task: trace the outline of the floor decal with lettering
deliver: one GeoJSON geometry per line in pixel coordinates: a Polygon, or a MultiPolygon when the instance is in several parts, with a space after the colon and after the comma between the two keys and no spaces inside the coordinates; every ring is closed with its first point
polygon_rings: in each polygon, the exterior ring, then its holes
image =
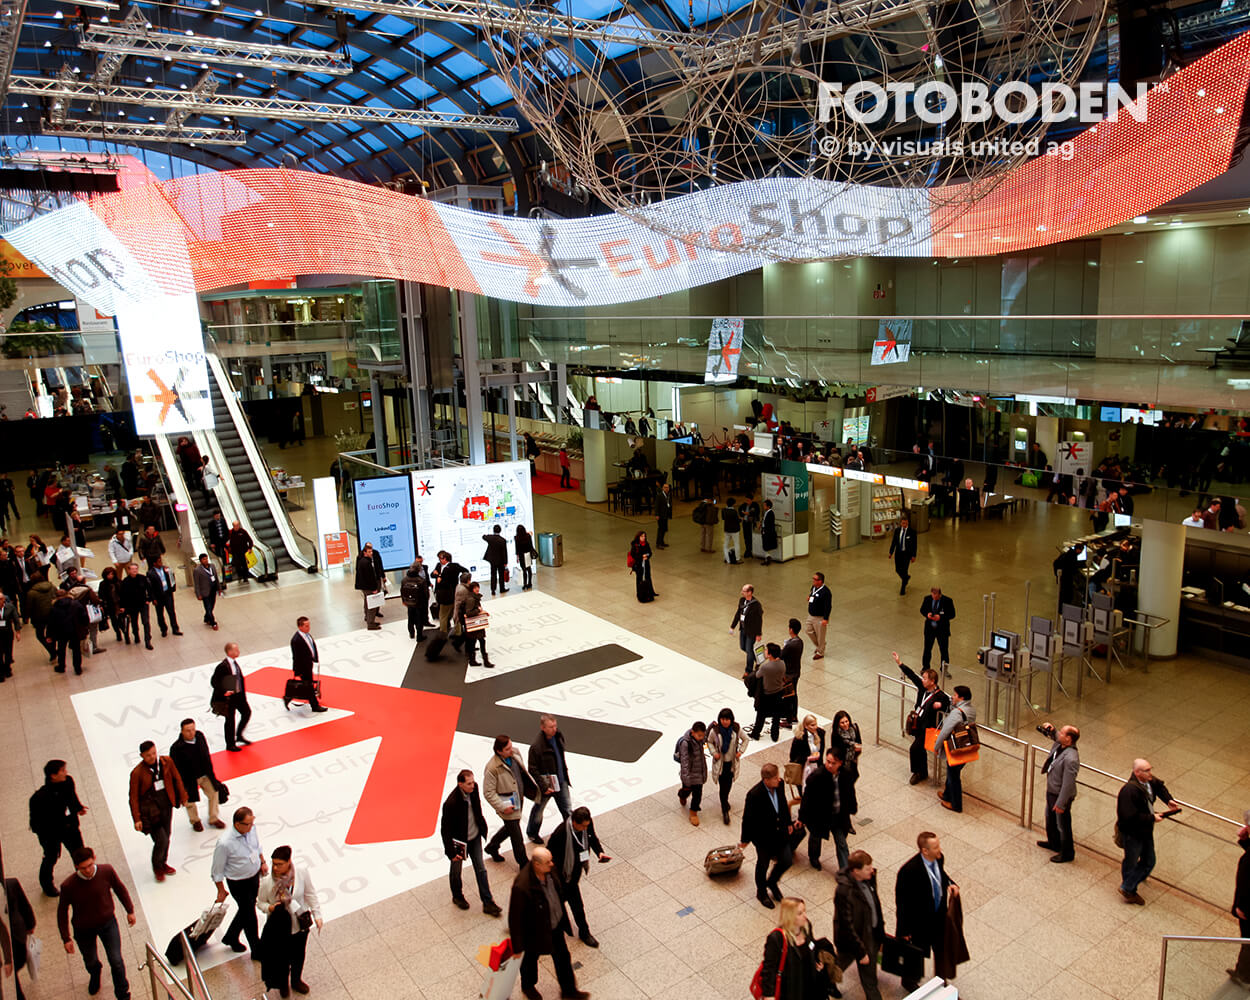
{"type": "MultiPolygon", "coordinates": [[[[175,816],[169,862],[179,873],[158,885],[150,874],[150,840],[134,830],[125,793],[141,740],[153,739],[165,754],[183,717],[193,717],[210,741],[218,776],[230,786],[224,821],[240,803],[254,808],[263,849],[289,844],[312,873],[329,920],[446,875],[447,865],[437,833],[440,804],[462,768],[471,768],[480,781],[496,733],[507,732],[524,751],[539,730],[538,712],[555,714],[567,741],[573,803],[603,813],[673,785],[678,777],[672,746],[695,718],[711,721],[725,705],[746,725],[754,714],[738,679],[539,592],[528,592],[488,603],[492,616],[487,642],[495,670],[469,666],[454,652],[431,664],[407,636],[404,622],[317,639],[322,662],[324,714],[312,716],[304,706],[285,711],[280,697],[289,672],[289,648],[241,652],[253,717],[246,733],[255,743],[236,755],[224,752],[221,720],[208,711],[212,663],[73,696],[73,702],[126,855],[134,885],[155,939],[161,945],[214,898],[209,869],[218,831],[193,832],[182,809],[175,816]]],[[[202,955],[209,966],[234,956],[223,945],[211,944],[202,955]]],[[[560,822],[559,812],[551,803],[544,814],[544,834],[560,822]]],[[[491,831],[499,824],[487,809],[491,831]]]]}

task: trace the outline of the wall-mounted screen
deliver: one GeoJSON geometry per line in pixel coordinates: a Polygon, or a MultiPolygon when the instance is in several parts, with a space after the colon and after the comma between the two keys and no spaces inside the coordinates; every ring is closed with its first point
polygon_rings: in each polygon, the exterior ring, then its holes
{"type": "Polygon", "coordinates": [[[412,482],[406,475],[356,479],[353,484],[358,540],[361,549],[368,541],[380,555],[385,570],[407,569],[414,559],[417,551],[413,517],[412,482]]]}

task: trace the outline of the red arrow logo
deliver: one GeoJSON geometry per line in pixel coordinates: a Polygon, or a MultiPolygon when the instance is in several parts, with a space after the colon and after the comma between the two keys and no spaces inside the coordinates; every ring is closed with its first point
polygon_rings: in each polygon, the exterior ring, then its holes
{"type": "MultiPolygon", "coordinates": [[[[213,767],[221,780],[238,778],[378,736],[382,738],[345,840],[348,845],[423,838],[434,834],[453,739],[459,719],[461,699],[454,696],[386,686],[360,681],[328,677],[322,679],[323,696],[328,704],[352,711],[353,715],[258,742],[239,753],[219,752],[213,755],[213,767]]],[[[280,698],[291,672],[272,666],[246,676],[250,693],[280,698]]]]}

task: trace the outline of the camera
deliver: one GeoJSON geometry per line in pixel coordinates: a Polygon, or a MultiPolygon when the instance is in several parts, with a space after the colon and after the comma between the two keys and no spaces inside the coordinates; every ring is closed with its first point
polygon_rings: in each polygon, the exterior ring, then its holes
{"type": "Polygon", "coordinates": [[[1036,731],[1047,738],[1054,739],[1056,731],[1054,726],[1050,723],[1042,723],[1036,727],[1036,731]]]}

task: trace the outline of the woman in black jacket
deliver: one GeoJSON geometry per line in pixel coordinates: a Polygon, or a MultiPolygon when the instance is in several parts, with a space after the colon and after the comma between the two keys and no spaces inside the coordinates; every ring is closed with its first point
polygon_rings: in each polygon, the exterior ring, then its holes
{"type": "Polygon", "coordinates": [[[532,589],[533,583],[533,562],[535,555],[535,551],[531,534],[523,524],[517,524],[514,546],[516,555],[523,575],[522,591],[532,589]]]}
{"type": "Polygon", "coordinates": [[[779,926],[768,934],[765,940],[763,959],[758,975],[763,997],[779,1000],[823,1000],[828,996],[840,997],[840,992],[831,987],[825,967],[816,958],[811,925],[807,919],[804,900],[787,896],[779,904],[779,926]]]}
{"type": "Polygon", "coordinates": [[[795,735],[790,748],[789,759],[791,763],[805,764],[813,760],[820,762],[823,758],[826,742],[826,733],[820,728],[816,715],[808,714],[803,719],[802,727],[795,735]]]}
{"type": "Polygon", "coordinates": [[[652,550],[647,540],[646,531],[639,531],[631,542],[628,561],[630,570],[635,574],[637,600],[641,603],[648,603],[658,596],[653,587],[651,573],[651,562],[652,550]]]}
{"type": "Polygon", "coordinates": [[[99,623],[105,631],[111,624],[118,642],[123,641],[123,616],[120,597],[120,584],[116,568],[112,566],[108,566],[103,569],[98,587],[98,595],[105,620],[99,623]]]}

